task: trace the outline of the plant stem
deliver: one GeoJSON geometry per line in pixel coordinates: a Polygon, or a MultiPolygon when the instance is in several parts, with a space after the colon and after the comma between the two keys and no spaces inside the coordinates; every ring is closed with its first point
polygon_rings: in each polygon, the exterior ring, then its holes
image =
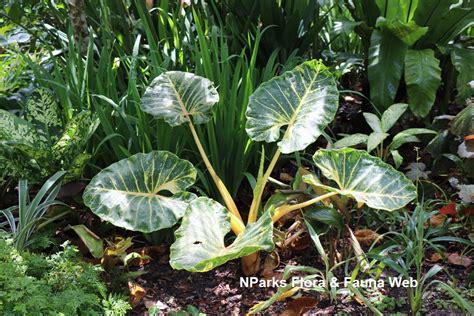
{"type": "Polygon", "coordinates": [[[277,208],[272,218],[273,222],[274,222],[278,221],[281,217],[295,210],[303,208],[328,198],[337,194],[336,192],[330,192],[325,194],[309,200],[304,202],[292,205],[284,205],[277,208]]]}
{"type": "Polygon", "coordinates": [[[233,226],[231,221],[232,230],[238,235],[242,230],[240,228],[244,225],[241,216],[235,203],[225,185],[219,177],[212,166],[207,156],[201,143],[194,127],[191,121],[189,121],[189,126],[198,149],[203,160],[224,201],[228,209],[233,216],[234,222],[233,226]]]}
{"type": "Polygon", "coordinates": [[[257,183],[256,189],[254,195],[250,209],[247,224],[252,223],[256,221],[257,215],[265,185],[273,170],[279,158],[281,153],[278,147],[267,169],[262,178],[260,183],[257,183]]]}

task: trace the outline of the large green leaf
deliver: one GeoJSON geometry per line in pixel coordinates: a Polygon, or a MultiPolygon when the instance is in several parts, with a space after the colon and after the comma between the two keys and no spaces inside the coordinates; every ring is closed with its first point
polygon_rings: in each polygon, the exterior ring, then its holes
{"type": "Polygon", "coordinates": [[[141,100],[141,107],[143,111],[152,115],[158,118],[164,118],[165,121],[172,126],[177,126],[189,121],[191,116],[194,124],[201,124],[209,121],[212,113],[212,106],[219,101],[219,96],[212,82],[205,78],[190,73],[178,71],[168,71],[155,78],[146,90],[141,100]]]}
{"type": "MultiPolygon", "coordinates": [[[[358,201],[367,204],[369,207],[391,211],[401,208],[411,201],[416,198],[416,188],[411,181],[388,164],[364,151],[347,148],[346,149],[328,150],[318,150],[313,157],[315,163],[325,177],[335,182],[338,188],[334,188],[327,186],[323,186],[325,188],[343,195],[352,197],[358,201]]],[[[304,181],[314,185],[322,186],[310,177],[304,176],[304,181]]]]}
{"type": "Polygon", "coordinates": [[[407,85],[408,101],[410,108],[414,114],[421,117],[425,117],[430,112],[435,100],[437,90],[441,82],[441,69],[439,66],[439,61],[434,55],[433,50],[429,49],[423,50],[408,50],[405,59],[405,80],[407,85]]]}
{"type": "Polygon", "coordinates": [[[369,50],[369,56],[368,75],[370,87],[370,92],[371,98],[378,109],[382,111],[393,103],[399,84],[403,69],[407,45],[389,32],[382,32],[374,29],[371,39],[371,44],[369,50]]]}
{"type": "Polygon", "coordinates": [[[136,231],[151,232],[173,226],[183,215],[189,202],[194,199],[195,195],[184,191],[196,180],[196,171],[190,162],[179,158],[174,154],[164,151],[154,151],[147,154],[140,153],[115,163],[104,169],[93,178],[85,190],[83,198],[86,205],[97,215],[104,220],[108,221],[117,226],[136,231]]]}
{"type": "Polygon", "coordinates": [[[429,27],[429,31],[416,43],[416,48],[425,48],[433,45],[444,46],[457,35],[461,33],[465,28],[472,24],[474,17],[474,5],[472,1],[444,0],[420,0],[414,16],[414,19],[418,25],[429,27]]]}
{"type": "Polygon", "coordinates": [[[228,246],[225,245],[224,238],[230,231],[230,214],[222,205],[208,198],[200,197],[191,202],[187,209],[180,227],[175,233],[176,241],[171,247],[170,258],[170,264],[175,269],[183,269],[194,272],[206,272],[230,260],[251,254],[258,251],[270,251],[274,248],[273,239],[273,226],[271,217],[269,212],[264,213],[257,222],[248,225],[243,233],[236,238],[233,243],[228,246]]]}
{"type": "Polygon", "coordinates": [[[286,130],[278,145],[282,153],[290,153],[304,149],[316,140],[325,128],[334,118],[338,105],[338,90],[333,76],[322,62],[313,60],[303,63],[292,70],[263,84],[251,95],[246,113],[247,119],[246,130],[251,139],[258,141],[274,142],[280,140],[280,129],[286,126],[286,130]]]}
{"type": "Polygon", "coordinates": [[[457,114],[453,120],[450,125],[450,129],[453,134],[460,136],[465,136],[469,135],[474,134],[474,103],[470,103],[467,107],[457,114]]]}
{"type": "Polygon", "coordinates": [[[474,95],[474,89],[472,89],[469,83],[474,79],[474,50],[465,48],[454,47],[451,55],[451,59],[454,66],[458,74],[456,81],[457,95],[457,99],[460,103],[464,103],[466,99],[474,95]]]}
{"type": "Polygon", "coordinates": [[[379,17],[377,21],[376,26],[387,30],[406,44],[410,46],[412,45],[428,31],[428,27],[422,27],[416,24],[415,21],[403,22],[397,19],[391,20],[379,17]]]}

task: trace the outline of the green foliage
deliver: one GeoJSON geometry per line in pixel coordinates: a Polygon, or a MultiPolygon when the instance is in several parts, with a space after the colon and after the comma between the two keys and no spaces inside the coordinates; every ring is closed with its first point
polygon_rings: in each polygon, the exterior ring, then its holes
{"type": "MultiPolygon", "coordinates": [[[[470,92],[466,86],[466,77],[469,70],[459,67],[460,62],[468,66],[467,60],[463,61],[461,56],[468,57],[473,52],[466,50],[456,56],[455,51],[447,50],[448,42],[453,40],[469,26],[474,16],[474,7],[472,1],[457,1],[453,0],[445,1],[424,0],[416,1],[380,1],[368,1],[363,4],[346,2],[356,22],[362,22],[361,26],[356,29],[365,44],[368,58],[368,76],[370,87],[370,95],[378,111],[383,111],[394,102],[402,75],[403,68],[405,68],[405,79],[407,86],[408,101],[414,114],[424,118],[432,108],[441,79],[440,58],[443,65],[450,65],[445,62],[449,53],[453,59],[453,64],[457,63],[456,69],[460,72],[457,84],[459,95],[465,97],[470,92]]],[[[448,77],[445,94],[449,96],[450,80],[448,77]]]]}
{"type": "Polygon", "coordinates": [[[335,148],[351,147],[361,144],[366,144],[368,153],[376,150],[378,156],[386,162],[390,154],[397,169],[403,164],[403,159],[398,150],[403,144],[417,142],[421,140],[415,135],[426,134],[437,134],[432,130],[424,128],[416,128],[406,129],[393,136],[392,140],[389,144],[384,146],[384,140],[390,136],[389,131],[408,108],[408,104],[398,103],[390,106],[387,110],[383,112],[380,120],[375,114],[369,113],[363,113],[364,117],[366,121],[373,131],[370,135],[358,133],[352,135],[348,135],[339,140],[334,143],[335,148]]]}
{"type": "Polygon", "coordinates": [[[65,173],[60,171],[55,174],[45,182],[36,195],[31,201],[30,198],[27,180],[20,180],[18,187],[18,205],[10,207],[4,210],[0,210],[0,214],[4,217],[4,221],[0,222],[0,230],[5,230],[5,227],[8,227],[13,236],[13,244],[18,250],[22,250],[30,245],[33,234],[37,228],[39,221],[43,219],[50,206],[61,203],[55,200],[61,187],[61,181],[65,173]],[[18,214],[17,219],[13,214],[18,214]]]}
{"type": "Polygon", "coordinates": [[[10,179],[15,180],[23,178],[36,182],[48,177],[60,170],[67,171],[66,179],[70,180],[81,176],[84,167],[91,155],[84,152],[87,143],[97,127],[98,122],[90,112],[82,112],[67,121],[63,120],[59,107],[51,93],[40,88],[29,98],[26,104],[23,118],[4,110],[0,110],[0,120],[2,124],[0,130],[0,162],[4,163],[0,180],[10,179]]]}
{"type": "Polygon", "coordinates": [[[109,315],[125,315],[126,311],[130,309],[128,303],[118,296],[106,296],[106,288],[99,278],[101,271],[97,267],[77,261],[77,249],[69,245],[64,244],[64,250],[48,257],[26,252],[19,252],[11,245],[11,241],[3,235],[0,239],[0,313],[8,315],[43,314],[88,315],[101,315],[109,311],[109,315]]]}

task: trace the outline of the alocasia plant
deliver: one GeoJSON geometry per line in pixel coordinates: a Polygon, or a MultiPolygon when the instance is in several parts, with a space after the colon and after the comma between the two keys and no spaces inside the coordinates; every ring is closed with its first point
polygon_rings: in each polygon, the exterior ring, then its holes
{"type": "Polygon", "coordinates": [[[184,190],[194,183],[195,171],[191,164],[167,152],[154,152],[147,154],[138,154],[108,167],[95,176],[85,191],[84,200],[94,213],[116,225],[133,230],[148,232],[172,226],[182,217],[181,226],[175,232],[176,242],[171,246],[170,261],[171,267],[197,272],[204,272],[235,258],[242,257],[244,274],[255,274],[259,268],[259,251],[271,251],[273,247],[273,224],[284,215],[339,194],[353,198],[357,201],[379,209],[390,210],[401,208],[416,197],[416,189],[406,177],[379,159],[361,151],[347,149],[315,152],[314,161],[328,179],[333,180],[338,186],[320,186],[324,193],[296,205],[284,204],[259,213],[263,190],[281,154],[287,154],[305,149],[317,139],[326,127],[334,118],[338,105],[338,91],[334,77],[325,65],[318,61],[309,61],[261,85],[251,96],[246,114],[247,120],[246,131],[253,141],[277,142],[278,147],[265,172],[262,160],[247,221],[245,224],[235,203],[209,161],[193,125],[207,122],[211,117],[212,107],[218,100],[217,91],[209,80],[189,73],[174,71],[166,72],[154,79],[142,97],[142,110],[158,118],[162,118],[172,126],[183,124],[188,125],[204,162],[222,197],[226,207],[211,199],[202,197],[198,198],[184,190]],[[224,238],[231,229],[238,237],[229,245],[225,245],[224,238]]]}

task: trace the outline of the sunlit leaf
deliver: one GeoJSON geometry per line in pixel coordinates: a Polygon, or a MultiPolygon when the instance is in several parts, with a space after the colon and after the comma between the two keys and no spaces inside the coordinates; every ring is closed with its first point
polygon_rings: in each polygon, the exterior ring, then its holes
{"type": "Polygon", "coordinates": [[[171,246],[170,259],[171,266],[175,269],[183,269],[194,272],[206,272],[230,260],[245,256],[262,250],[266,251],[270,251],[274,248],[273,239],[273,225],[269,212],[265,212],[258,220],[257,222],[247,225],[245,231],[238,236],[231,245],[226,246],[224,242],[224,238],[230,231],[230,214],[222,205],[208,198],[200,197],[191,202],[183,218],[181,226],[175,233],[176,239],[175,243],[171,246]]]}
{"type": "Polygon", "coordinates": [[[178,71],[168,71],[155,78],[146,90],[141,100],[141,107],[143,111],[152,115],[158,118],[164,118],[165,121],[172,126],[177,126],[189,121],[189,117],[192,117],[193,123],[198,124],[206,123],[210,120],[212,112],[212,106],[219,101],[219,96],[216,89],[211,81],[205,78],[190,73],[178,71]]]}
{"type": "Polygon", "coordinates": [[[313,60],[303,63],[292,70],[263,84],[254,92],[250,98],[246,114],[247,118],[246,130],[251,139],[257,141],[274,142],[279,140],[278,145],[282,153],[290,153],[304,149],[318,138],[324,129],[334,118],[338,105],[338,90],[333,76],[322,62],[313,60]],[[287,127],[280,140],[281,128],[287,127]]]}
{"type": "MultiPolygon", "coordinates": [[[[322,186],[328,190],[352,197],[358,202],[362,202],[373,208],[391,211],[401,208],[416,198],[416,188],[411,181],[398,171],[378,158],[372,156],[364,151],[347,148],[346,149],[330,150],[318,150],[313,157],[315,163],[325,177],[336,182],[337,188],[326,186],[322,186]]],[[[313,185],[311,177],[303,177],[303,180],[313,185]]]]}
{"type": "Polygon", "coordinates": [[[166,151],[155,151],[147,154],[140,153],[115,163],[104,169],[94,177],[86,188],[83,196],[85,204],[97,215],[104,220],[108,221],[117,226],[136,231],[151,232],[173,226],[182,217],[189,202],[195,198],[194,194],[184,191],[193,184],[196,178],[196,171],[192,164],[166,151]]]}

